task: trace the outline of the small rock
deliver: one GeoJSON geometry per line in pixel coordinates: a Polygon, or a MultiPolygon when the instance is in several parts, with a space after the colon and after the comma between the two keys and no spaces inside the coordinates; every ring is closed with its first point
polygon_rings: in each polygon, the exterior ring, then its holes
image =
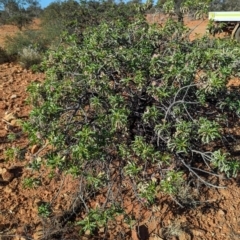
{"type": "Polygon", "coordinates": [[[56,204],[55,209],[57,210],[61,209],[61,204],[56,204]]]}
{"type": "Polygon", "coordinates": [[[223,210],[219,209],[218,211],[218,215],[224,216],[225,214],[225,212],[223,210]]]}
{"type": "Polygon", "coordinates": [[[32,209],[33,213],[38,213],[38,208],[42,201],[40,199],[36,198],[33,202],[33,204],[31,205],[33,205],[32,209]]]}
{"type": "Polygon", "coordinates": [[[138,238],[136,230],[132,230],[131,236],[132,238],[132,240],[139,240],[139,238],[138,238]]]}
{"type": "Polygon", "coordinates": [[[178,237],[179,240],[191,240],[191,236],[187,233],[185,232],[181,232],[178,237]]]}
{"type": "Polygon", "coordinates": [[[194,229],[192,231],[193,236],[196,236],[194,237],[198,236],[202,236],[206,233],[205,232],[204,230],[194,229]]]}
{"type": "MultiPolygon", "coordinates": [[[[115,224],[111,223],[109,223],[108,228],[110,230],[114,230],[115,228],[115,224]]],[[[124,223],[123,225],[125,226],[124,223]]],[[[129,226],[129,225],[128,224],[128,226],[129,226]]]]}
{"type": "Polygon", "coordinates": [[[90,236],[91,234],[90,230],[86,230],[84,234],[86,236],[90,236]]]}
{"type": "Polygon", "coordinates": [[[2,174],[6,172],[8,170],[5,168],[0,168],[0,174],[2,174]]]}
{"type": "Polygon", "coordinates": [[[37,198],[35,198],[34,201],[34,205],[38,206],[42,201],[41,199],[37,198]]]}
{"type": "Polygon", "coordinates": [[[10,182],[9,187],[11,187],[13,190],[17,188],[18,184],[19,183],[17,178],[15,178],[10,182]]]}
{"type": "Polygon", "coordinates": [[[13,74],[17,73],[17,69],[14,68],[12,71],[12,75],[13,74]]]}
{"type": "Polygon", "coordinates": [[[105,228],[103,227],[101,228],[99,228],[99,233],[104,233],[105,232],[105,228]]]}
{"type": "Polygon", "coordinates": [[[5,192],[7,193],[11,193],[12,191],[13,190],[9,187],[7,185],[4,189],[5,192]]]}
{"type": "Polygon", "coordinates": [[[7,106],[4,102],[0,102],[0,109],[4,109],[3,110],[7,108],[7,106]]]}
{"type": "Polygon", "coordinates": [[[2,179],[7,182],[9,182],[14,178],[14,174],[8,171],[4,172],[6,173],[2,173],[2,179]]]}
{"type": "Polygon", "coordinates": [[[12,113],[5,113],[5,115],[3,119],[4,120],[8,122],[9,122],[14,119],[16,118],[14,114],[12,113]]]}
{"type": "Polygon", "coordinates": [[[18,95],[14,94],[12,95],[11,95],[10,99],[14,99],[18,97],[16,96],[18,95]]]}
{"type": "Polygon", "coordinates": [[[13,119],[12,121],[11,119],[10,125],[12,126],[19,127],[20,125],[20,124],[19,120],[15,119],[13,119]]]}
{"type": "Polygon", "coordinates": [[[24,208],[20,208],[19,212],[23,217],[26,213],[26,210],[24,208]]]}
{"type": "Polygon", "coordinates": [[[11,212],[15,212],[13,211],[18,207],[18,203],[17,205],[11,205],[9,208],[10,213],[11,212]]]}
{"type": "MultiPolygon", "coordinates": [[[[0,132],[0,137],[5,137],[7,135],[8,131],[5,129],[1,129],[0,132]]],[[[0,143],[0,145],[1,145],[1,144],[0,143]]],[[[3,148],[2,147],[2,149],[3,149],[3,148]]]]}

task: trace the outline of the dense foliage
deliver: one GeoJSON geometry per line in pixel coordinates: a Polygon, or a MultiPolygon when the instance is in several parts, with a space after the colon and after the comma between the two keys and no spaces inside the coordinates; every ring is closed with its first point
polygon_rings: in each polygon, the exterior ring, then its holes
{"type": "MultiPolygon", "coordinates": [[[[121,195],[129,186],[137,201],[147,204],[153,203],[159,191],[175,196],[179,204],[189,204],[179,192],[185,182],[197,180],[209,186],[214,186],[206,176],[208,174],[217,177],[219,171],[234,177],[239,170],[240,164],[226,152],[232,136],[226,130],[231,124],[230,117],[238,118],[240,114],[239,91],[225,87],[231,76],[239,74],[239,63],[240,49],[235,42],[222,39],[210,39],[206,36],[194,41],[188,41],[188,30],[180,23],[169,20],[163,28],[148,24],[143,16],[140,15],[129,23],[119,20],[101,23],[98,27],[90,27],[83,31],[81,39],[76,35],[64,36],[64,42],[57,49],[50,51],[44,62],[47,78],[43,84],[32,84],[28,89],[31,94],[29,101],[35,106],[30,115],[30,121],[23,125],[33,143],[50,144],[55,148],[46,157],[45,164],[58,171],[64,171],[80,178],[81,186],[80,198],[89,216],[78,223],[86,228],[86,222],[93,221],[93,225],[89,226],[91,233],[98,227],[95,216],[102,216],[102,208],[116,209],[116,205],[121,204],[121,195]],[[107,202],[97,210],[90,210],[89,199],[98,192],[106,192],[107,202]]],[[[36,157],[30,166],[40,166],[36,157]]],[[[105,224],[111,216],[105,216],[105,224]]]]}

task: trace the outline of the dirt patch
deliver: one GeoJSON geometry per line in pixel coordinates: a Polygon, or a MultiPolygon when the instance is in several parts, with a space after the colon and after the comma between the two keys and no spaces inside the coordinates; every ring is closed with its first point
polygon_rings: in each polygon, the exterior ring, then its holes
{"type": "Polygon", "coordinates": [[[0,101],[0,117],[1,121],[0,128],[0,189],[1,193],[0,220],[0,235],[16,235],[21,234],[29,236],[35,235],[33,231],[37,226],[42,225],[42,220],[38,214],[38,206],[43,202],[49,202],[55,207],[51,210],[56,214],[60,212],[64,209],[70,208],[69,204],[71,203],[72,193],[77,189],[76,182],[72,177],[60,175],[56,173],[54,178],[49,178],[50,170],[42,168],[38,171],[34,171],[28,166],[33,160],[32,155],[35,153],[34,146],[29,146],[29,142],[27,137],[19,126],[18,120],[26,120],[29,115],[30,108],[26,103],[27,96],[26,89],[31,82],[40,82],[44,80],[44,74],[41,73],[35,74],[28,70],[23,69],[20,65],[11,64],[6,64],[0,65],[0,90],[1,94],[0,101]],[[7,154],[8,149],[17,149],[18,153],[12,157],[7,154]],[[11,135],[15,136],[16,140],[9,140],[11,135]],[[31,179],[33,182],[31,186],[31,179]]]}
{"type": "Polygon", "coordinates": [[[185,20],[185,25],[191,29],[191,32],[189,36],[190,40],[191,40],[202,37],[204,35],[207,33],[207,29],[208,21],[207,19],[197,20],[191,20],[187,18],[185,20]]]}
{"type": "MultiPolygon", "coordinates": [[[[195,38],[197,36],[203,36],[205,33],[206,35],[207,29],[208,19],[204,19],[196,20],[189,17],[184,17],[184,24],[192,30],[191,34],[191,38],[195,38]]],[[[148,14],[146,17],[148,22],[151,23],[157,23],[161,25],[164,24],[168,16],[161,13],[158,13],[154,14],[148,14]]]]}
{"type": "MultiPolygon", "coordinates": [[[[201,37],[208,33],[208,29],[207,31],[208,25],[208,19],[202,19],[196,20],[189,16],[185,16],[184,19],[184,24],[190,29],[190,33],[189,38],[191,41],[193,40],[201,37]]],[[[148,22],[151,23],[158,23],[159,25],[163,25],[168,17],[162,13],[158,13],[154,14],[148,14],[146,17],[148,22]]],[[[221,37],[220,38],[227,36],[226,35],[225,33],[219,33],[221,34],[217,34],[216,33],[215,38],[221,37]]]]}

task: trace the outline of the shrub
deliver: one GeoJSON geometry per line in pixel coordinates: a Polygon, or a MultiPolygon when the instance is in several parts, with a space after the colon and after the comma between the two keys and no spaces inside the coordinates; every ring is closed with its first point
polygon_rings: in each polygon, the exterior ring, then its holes
{"type": "Polygon", "coordinates": [[[36,50],[31,46],[28,47],[24,48],[23,48],[21,52],[19,54],[19,61],[21,65],[25,68],[29,69],[32,66],[38,64],[40,64],[42,60],[42,55],[36,50]]]}
{"type": "Polygon", "coordinates": [[[80,195],[87,212],[89,212],[89,199],[97,192],[106,192],[107,199],[104,208],[121,201],[118,194],[125,189],[126,183],[130,183],[135,199],[146,205],[154,203],[159,190],[173,196],[187,179],[198,180],[209,186],[216,186],[203,176],[207,173],[217,177],[217,170],[231,175],[238,173],[239,167],[233,170],[233,160],[222,149],[227,125],[229,116],[237,117],[239,93],[225,87],[231,76],[238,73],[240,48],[234,43],[220,39],[210,39],[206,37],[190,42],[188,38],[188,31],[182,24],[169,20],[163,28],[159,28],[155,25],[148,25],[144,17],[139,16],[133,22],[117,21],[101,24],[95,28],[91,27],[85,30],[81,41],[74,35],[65,37],[65,42],[56,50],[50,52],[44,62],[47,78],[43,84],[33,84],[29,86],[30,98],[34,108],[30,115],[30,120],[23,125],[32,142],[44,143],[46,139],[55,149],[45,160],[51,168],[72,173],[81,178],[81,190],[80,195]]]}
{"type": "Polygon", "coordinates": [[[24,48],[28,48],[29,46],[33,46],[37,51],[41,51],[42,52],[46,51],[49,45],[49,43],[39,30],[26,30],[28,31],[21,32],[17,32],[15,35],[11,36],[7,36],[5,42],[6,50],[7,54],[13,58],[17,58],[18,57],[20,52],[22,52],[24,48]]]}
{"type": "Polygon", "coordinates": [[[50,38],[53,36],[48,36],[48,32],[46,32],[42,30],[28,30],[23,32],[19,32],[12,36],[7,36],[5,41],[6,51],[6,52],[11,60],[12,61],[19,61],[20,64],[27,68],[31,68],[30,67],[35,65],[34,69],[38,69],[40,68],[36,66],[41,63],[42,58],[44,54],[51,45],[54,40],[54,38],[50,38]]]}

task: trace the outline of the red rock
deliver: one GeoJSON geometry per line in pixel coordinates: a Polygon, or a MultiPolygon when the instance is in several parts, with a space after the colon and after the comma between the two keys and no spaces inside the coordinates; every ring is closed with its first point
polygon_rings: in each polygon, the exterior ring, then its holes
{"type": "Polygon", "coordinates": [[[1,101],[0,104],[0,109],[6,110],[5,109],[7,108],[7,104],[1,101]]]}
{"type": "Polygon", "coordinates": [[[14,174],[8,171],[6,171],[6,172],[2,174],[2,177],[4,181],[9,182],[14,178],[14,174]]]}

